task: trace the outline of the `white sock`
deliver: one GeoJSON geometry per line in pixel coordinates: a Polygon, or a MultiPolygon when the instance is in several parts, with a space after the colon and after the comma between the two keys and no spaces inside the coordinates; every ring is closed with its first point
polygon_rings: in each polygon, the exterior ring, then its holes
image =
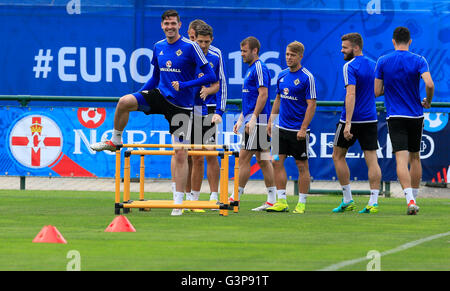
{"type": "Polygon", "coordinates": [[[113,131],[112,135],[111,140],[115,145],[122,144],[122,137],[123,131],[119,131],[115,129],[113,129],[113,131]]]}
{"type": "Polygon", "coordinates": [[[407,205],[411,200],[413,200],[415,204],[415,200],[412,191],[413,193],[412,188],[405,188],[404,191],[405,197],[407,201],[407,205]]]}
{"type": "Polygon", "coordinates": [[[416,199],[417,201],[417,197],[419,189],[417,188],[412,188],[412,193],[415,201],[416,199]]]}
{"type": "Polygon", "coordinates": [[[174,203],[177,204],[181,204],[183,202],[183,198],[184,194],[183,192],[175,192],[174,197],[174,203]]]}
{"type": "Polygon", "coordinates": [[[198,201],[199,199],[200,191],[193,191],[192,190],[191,195],[193,201],[198,201]]]}
{"type": "Polygon", "coordinates": [[[273,205],[274,204],[276,203],[277,194],[277,190],[275,186],[271,186],[273,187],[267,187],[268,196],[267,198],[267,202],[273,205]]]}
{"type": "Polygon", "coordinates": [[[210,196],[210,201],[213,200],[218,200],[218,192],[212,192],[210,196]]]}
{"type": "Polygon", "coordinates": [[[192,192],[189,192],[185,193],[185,194],[187,202],[188,201],[192,201],[193,199],[193,197],[192,192]]]}
{"type": "Polygon", "coordinates": [[[277,195],[278,199],[286,199],[286,190],[284,189],[279,189],[281,190],[277,190],[277,195]]]}
{"type": "Polygon", "coordinates": [[[308,194],[300,193],[299,194],[299,198],[298,202],[301,203],[306,203],[307,195],[308,194]]]}
{"type": "Polygon", "coordinates": [[[352,199],[353,201],[352,196],[350,184],[346,185],[344,185],[342,186],[343,194],[343,202],[345,203],[349,203],[352,199]]]}
{"type": "Polygon", "coordinates": [[[371,190],[370,198],[368,204],[369,206],[373,206],[374,204],[378,204],[378,200],[379,190],[373,189],[375,190],[371,190]]]}

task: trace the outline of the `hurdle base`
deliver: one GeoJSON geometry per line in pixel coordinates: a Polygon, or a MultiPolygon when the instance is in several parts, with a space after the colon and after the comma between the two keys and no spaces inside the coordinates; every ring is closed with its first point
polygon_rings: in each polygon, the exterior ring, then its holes
{"type": "Polygon", "coordinates": [[[116,203],[116,213],[118,209],[123,209],[123,213],[127,213],[132,208],[146,209],[157,208],[167,208],[172,209],[176,208],[197,209],[209,209],[232,210],[231,204],[217,203],[213,201],[184,201],[180,204],[175,204],[173,200],[148,200],[146,201],[131,201],[120,203],[116,203]]]}

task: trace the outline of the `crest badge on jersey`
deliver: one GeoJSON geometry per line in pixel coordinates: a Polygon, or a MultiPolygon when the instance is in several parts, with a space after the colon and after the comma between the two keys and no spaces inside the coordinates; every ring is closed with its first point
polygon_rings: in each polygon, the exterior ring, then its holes
{"type": "Polygon", "coordinates": [[[294,83],[296,86],[300,84],[300,80],[297,78],[294,82],[294,83]]]}
{"type": "Polygon", "coordinates": [[[182,49],[180,49],[176,51],[176,54],[178,57],[182,55],[180,54],[184,53],[180,50],[182,49]]]}

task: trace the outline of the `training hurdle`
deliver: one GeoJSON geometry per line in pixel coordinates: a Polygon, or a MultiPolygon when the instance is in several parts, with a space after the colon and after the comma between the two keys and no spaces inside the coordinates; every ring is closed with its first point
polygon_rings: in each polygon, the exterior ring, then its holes
{"type": "Polygon", "coordinates": [[[156,144],[125,144],[116,148],[115,183],[115,214],[119,215],[121,211],[125,214],[129,212],[131,208],[139,208],[139,210],[144,210],[154,208],[183,208],[194,209],[219,209],[220,216],[228,216],[228,210],[232,210],[237,214],[239,207],[238,195],[239,159],[239,152],[235,151],[230,151],[226,145],[204,145],[164,144],[160,145],[156,144]],[[221,160],[219,191],[219,201],[185,201],[181,204],[175,204],[173,200],[145,200],[144,193],[145,166],[144,161],[145,155],[173,155],[177,149],[186,149],[189,156],[218,156],[221,160]],[[130,158],[134,155],[140,156],[139,201],[132,201],[130,198],[130,158]],[[235,158],[234,177],[234,201],[228,202],[228,189],[229,179],[228,175],[229,169],[229,158],[232,154],[235,158]],[[123,198],[121,202],[121,193],[120,189],[121,177],[121,148],[168,148],[173,150],[126,150],[124,154],[123,198]]]}

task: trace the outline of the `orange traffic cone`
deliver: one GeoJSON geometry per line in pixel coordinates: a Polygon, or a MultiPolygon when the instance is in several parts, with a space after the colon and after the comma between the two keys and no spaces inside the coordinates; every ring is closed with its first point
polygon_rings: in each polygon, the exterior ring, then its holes
{"type": "Polygon", "coordinates": [[[130,222],[125,216],[121,215],[119,215],[113,220],[105,230],[105,232],[136,232],[135,228],[133,226],[130,222]]]}
{"type": "Polygon", "coordinates": [[[57,228],[51,225],[47,225],[49,226],[44,226],[41,230],[33,240],[32,242],[35,243],[60,243],[67,244],[67,242],[61,234],[57,229],[57,228]]]}

